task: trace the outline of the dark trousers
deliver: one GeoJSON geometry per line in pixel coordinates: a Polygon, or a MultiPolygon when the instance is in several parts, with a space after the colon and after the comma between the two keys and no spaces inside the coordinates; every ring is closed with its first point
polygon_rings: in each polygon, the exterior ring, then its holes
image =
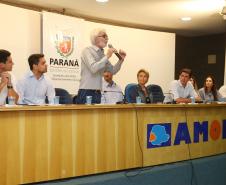
{"type": "Polygon", "coordinates": [[[86,102],[86,96],[92,96],[92,104],[100,104],[101,100],[101,94],[100,90],[83,89],[79,89],[77,98],[76,99],[76,104],[85,104],[86,102]]]}

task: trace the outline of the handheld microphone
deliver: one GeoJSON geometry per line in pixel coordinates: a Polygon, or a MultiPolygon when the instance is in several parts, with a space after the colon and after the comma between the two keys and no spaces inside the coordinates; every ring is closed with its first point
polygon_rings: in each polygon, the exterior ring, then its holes
{"type": "MultiPolygon", "coordinates": [[[[122,60],[122,56],[116,51],[117,52],[114,52],[116,56],[117,56],[119,60],[122,60]]],[[[108,48],[115,48],[111,45],[113,44],[108,44],[108,48]]]]}

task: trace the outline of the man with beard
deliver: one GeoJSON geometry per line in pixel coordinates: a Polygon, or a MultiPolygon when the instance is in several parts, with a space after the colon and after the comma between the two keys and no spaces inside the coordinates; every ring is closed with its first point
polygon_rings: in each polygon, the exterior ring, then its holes
{"type": "Polygon", "coordinates": [[[108,70],[112,72],[112,74],[116,74],[120,69],[126,55],[125,51],[119,50],[119,54],[113,47],[108,47],[106,54],[104,53],[104,49],[107,45],[108,41],[108,35],[107,35],[105,30],[103,29],[96,29],[91,32],[91,40],[92,46],[88,47],[86,47],[83,51],[81,55],[81,79],[78,94],[76,101],[77,104],[85,104],[86,102],[86,96],[92,96],[92,103],[99,104],[101,101],[101,99],[102,77],[105,70],[108,70]],[[120,58],[118,62],[114,65],[111,64],[109,60],[114,52],[120,55],[120,58]]]}
{"type": "Polygon", "coordinates": [[[17,87],[19,95],[19,103],[22,104],[34,104],[38,105],[45,104],[46,97],[48,98],[48,102],[53,105],[55,94],[55,90],[51,82],[51,81],[43,74],[47,72],[47,68],[46,61],[43,54],[33,54],[28,58],[28,62],[30,67],[30,71],[25,75],[23,79],[18,82],[17,87]]]}

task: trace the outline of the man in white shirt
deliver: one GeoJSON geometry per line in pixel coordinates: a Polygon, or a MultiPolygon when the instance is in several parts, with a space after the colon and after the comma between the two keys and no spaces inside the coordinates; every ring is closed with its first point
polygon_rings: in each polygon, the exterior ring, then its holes
{"type": "Polygon", "coordinates": [[[226,98],[226,85],[224,85],[219,89],[219,93],[225,98],[226,98]]]}
{"type": "Polygon", "coordinates": [[[14,97],[17,103],[18,97],[18,95],[15,89],[15,80],[13,76],[13,75],[10,74],[10,71],[12,71],[12,68],[14,64],[12,60],[11,54],[10,52],[6,50],[0,49],[0,105],[4,105],[6,102],[6,98],[12,96],[10,97],[14,97]]]}
{"type": "Polygon", "coordinates": [[[19,103],[22,104],[33,104],[38,105],[45,104],[46,96],[48,99],[49,104],[54,104],[55,90],[51,82],[51,81],[43,74],[47,72],[47,68],[46,61],[43,54],[33,54],[28,58],[28,62],[30,67],[30,71],[26,74],[22,80],[18,81],[17,86],[18,91],[19,95],[19,103]]]}
{"type": "Polygon", "coordinates": [[[104,104],[116,104],[118,102],[122,102],[123,100],[123,94],[121,89],[113,80],[113,74],[109,71],[105,71],[103,75],[104,79],[103,78],[101,97],[101,103],[104,104]]]}
{"type": "Polygon", "coordinates": [[[185,68],[180,71],[179,80],[175,80],[171,82],[170,87],[170,91],[169,91],[173,96],[174,101],[177,103],[191,103],[191,98],[195,98],[194,88],[192,84],[191,84],[189,80],[191,76],[191,70],[186,68],[185,68]]]}

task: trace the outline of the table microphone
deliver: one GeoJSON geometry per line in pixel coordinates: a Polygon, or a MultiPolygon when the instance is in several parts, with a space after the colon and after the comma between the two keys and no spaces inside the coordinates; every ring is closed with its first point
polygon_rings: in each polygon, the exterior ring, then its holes
{"type": "Polygon", "coordinates": [[[111,92],[123,94],[121,91],[103,91],[104,93],[111,92]]]}
{"type": "MultiPolygon", "coordinates": [[[[117,51],[113,53],[120,59],[118,60],[122,60],[122,57],[117,51]]],[[[113,44],[108,44],[108,48],[115,48],[111,45],[113,44]]]]}

